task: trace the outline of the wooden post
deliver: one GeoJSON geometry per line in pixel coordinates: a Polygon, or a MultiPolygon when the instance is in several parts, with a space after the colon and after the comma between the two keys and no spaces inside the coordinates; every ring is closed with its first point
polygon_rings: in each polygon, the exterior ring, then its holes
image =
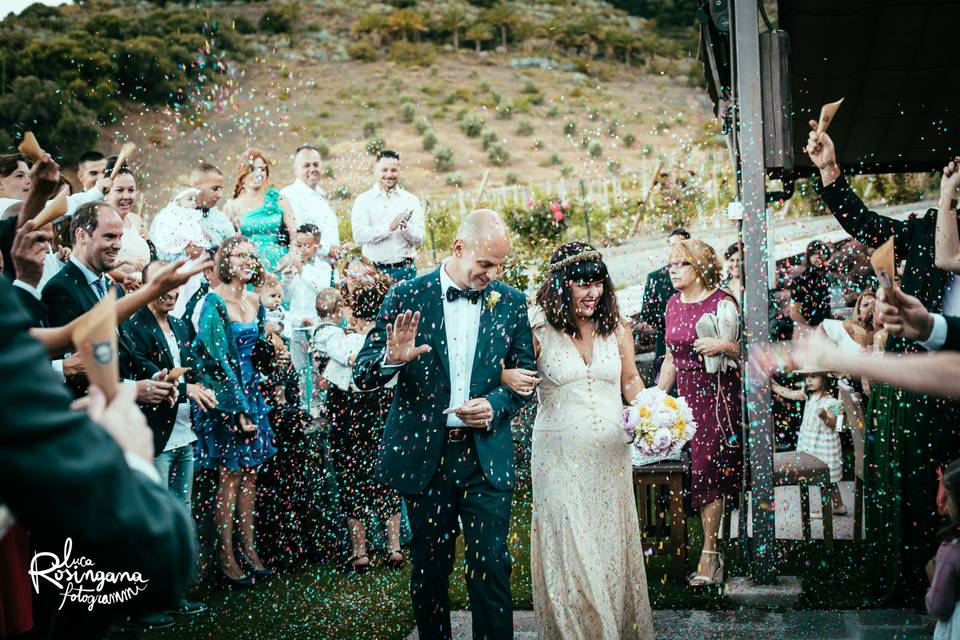
{"type": "Polygon", "coordinates": [[[657,163],[657,165],[652,177],[650,184],[645,194],[643,202],[640,205],[636,214],[635,220],[631,230],[631,236],[636,235],[637,232],[642,219],[642,215],[646,209],[656,185],[662,165],[662,161],[657,163]]]}

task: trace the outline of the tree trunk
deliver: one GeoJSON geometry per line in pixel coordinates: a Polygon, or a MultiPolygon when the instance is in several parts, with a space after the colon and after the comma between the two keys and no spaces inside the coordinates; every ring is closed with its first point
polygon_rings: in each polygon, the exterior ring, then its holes
{"type": "Polygon", "coordinates": [[[459,30],[454,28],[453,33],[453,44],[455,51],[459,49],[459,30]]]}
{"type": "Polygon", "coordinates": [[[507,47],[507,34],[506,25],[502,24],[499,27],[501,35],[502,46],[505,48],[507,47]]]}
{"type": "Polygon", "coordinates": [[[528,38],[523,41],[523,50],[526,55],[528,55],[532,53],[533,46],[533,42],[531,38],[528,38]]]}
{"type": "Polygon", "coordinates": [[[475,50],[478,55],[481,51],[481,44],[480,40],[475,40],[475,50]]]}
{"type": "Polygon", "coordinates": [[[626,47],[624,51],[625,59],[625,65],[630,66],[632,62],[631,59],[631,49],[628,45],[628,47],[626,47]]]}

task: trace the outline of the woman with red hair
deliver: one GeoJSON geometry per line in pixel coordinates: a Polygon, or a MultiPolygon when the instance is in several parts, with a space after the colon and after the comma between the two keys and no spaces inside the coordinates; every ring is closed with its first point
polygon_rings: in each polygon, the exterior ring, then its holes
{"type": "Polygon", "coordinates": [[[233,197],[225,204],[224,211],[234,222],[241,232],[255,244],[264,266],[271,271],[277,271],[279,261],[287,255],[291,238],[295,236],[295,217],[290,204],[275,188],[269,185],[270,165],[263,153],[256,149],[247,149],[240,158],[233,197]]]}

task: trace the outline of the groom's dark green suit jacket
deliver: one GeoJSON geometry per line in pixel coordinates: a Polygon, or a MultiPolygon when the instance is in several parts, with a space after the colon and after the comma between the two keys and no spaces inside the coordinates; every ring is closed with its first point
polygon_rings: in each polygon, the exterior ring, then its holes
{"type": "MultiPolygon", "coordinates": [[[[450,376],[439,270],[398,284],[390,289],[354,366],[354,381],[360,389],[374,389],[399,376],[381,445],[375,478],[402,493],[416,494],[425,488],[438,468],[445,438],[447,417],[443,412],[450,402],[450,376]],[[397,368],[383,366],[386,346],[386,326],[407,310],[421,312],[416,345],[429,344],[433,350],[397,368]]],[[[515,394],[500,382],[502,369],[520,367],[535,371],[536,364],[525,298],[520,291],[495,280],[483,291],[481,316],[470,387],[470,398],[486,398],[493,408],[493,420],[489,429],[474,429],[477,456],[487,479],[498,490],[512,489],[514,482],[514,455],[510,419],[528,399],[515,394]]]]}

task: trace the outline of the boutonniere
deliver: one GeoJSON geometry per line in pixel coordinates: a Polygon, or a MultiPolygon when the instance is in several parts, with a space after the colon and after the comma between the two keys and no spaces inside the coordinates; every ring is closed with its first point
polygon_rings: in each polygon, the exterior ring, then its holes
{"type": "Polygon", "coordinates": [[[487,295],[486,300],[486,304],[487,308],[492,310],[495,305],[499,302],[501,298],[501,293],[494,291],[487,295]]]}

